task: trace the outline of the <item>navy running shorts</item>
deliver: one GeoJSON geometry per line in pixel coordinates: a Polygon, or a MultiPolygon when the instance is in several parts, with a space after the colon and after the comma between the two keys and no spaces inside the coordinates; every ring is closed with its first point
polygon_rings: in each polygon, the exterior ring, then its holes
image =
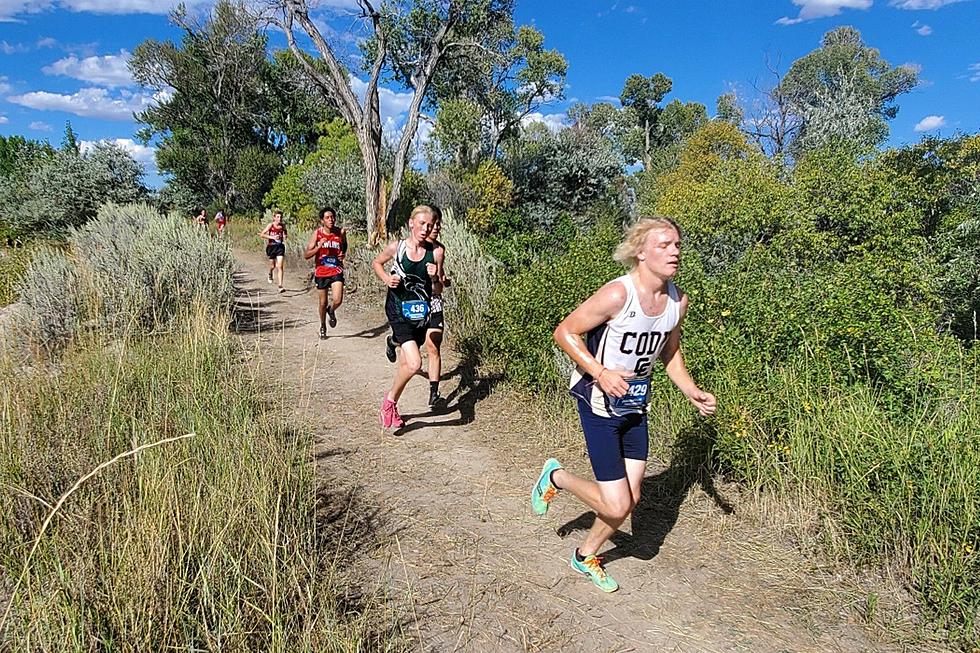
{"type": "Polygon", "coordinates": [[[578,409],[581,423],[585,436],[588,453],[595,477],[597,481],[612,481],[626,478],[625,459],[647,461],[649,445],[648,439],[647,418],[646,413],[632,413],[621,416],[604,417],[594,414],[586,402],[578,400],[578,409]]]}
{"type": "Polygon", "coordinates": [[[337,282],[344,283],[344,275],[342,274],[322,277],[317,276],[315,279],[316,287],[320,290],[328,290],[332,284],[337,282]]]}

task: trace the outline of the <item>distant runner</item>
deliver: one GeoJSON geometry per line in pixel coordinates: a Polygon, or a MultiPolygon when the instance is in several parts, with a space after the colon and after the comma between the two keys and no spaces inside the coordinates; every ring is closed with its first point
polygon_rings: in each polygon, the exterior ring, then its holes
{"type": "Polygon", "coordinates": [[[602,591],[613,592],[620,586],[603,568],[596,554],[638,504],[648,454],[647,405],[651,368],[658,358],[664,362],[668,377],[704,417],[715,413],[716,397],[700,389],[688,373],[680,349],[681,326],[688,307],[688,299],[671,280],[677,272],[681,253],[681,231],[673,220],[658,217],[640,219],[614,253],[615,259],[631,267],[630,272],[604,285],[559,324],[553,338],[577,366],[572,375],[570,391],[578,401],[578,410],[595,479],[589,481],[566,471],[555,458],[547,460],[531,492],[532,511],[543,516],[560,490],[567,490],[595,511],[597,517],[587,537],[571,556],[571,567],[589,577],[602,591]]]}
{"type": "Polygon", "coordinates": [[[314,233],[307,245],[304,254],[306,259],[315,258],[314,276],[318,290],[319,297],[320,339],[326,339],[326,320],[328,315],[331,329],[337,325],[336,310],[342,303],[344,288],[343,262],[347,249],[346,231],[335,226],[336,218],[334,208],[323,208],[321,212],[321,225],[314,233]]]}
{"type": "Polygon", "coordinates": [[[219,209],[215,215],[215,219],[216,229],[218,237],[222,237],[227,221],[227,219],[223,211],[219,209]]]}
{"type": "Polygon", "coordinates": [[[425,340],[431,307],[434,282],[442,278],[443,251],[435,248],[428,240],[434,223],[433,211],[429,206],[421,205],[413,210],[409,221],[410,235],[408,239],[389,243],[374,260],[372,266],[379,279],[388,286],[385,308],[392,334],[387,340],[387,356],[394,362],[396,344],[401,348],[402,356],[390,390],[383,399],[381,410],[381,423],[384,428],[400,428],[405,424],[397,409],[397,403],[408,382],[421,368],[421,354],[419,348],[425,340]],[[385,269],[389,260],[394,262],[392,272],[385,269]]]}
{"type": "Polygon", "coordinates": [[[427,326],[425,342],[428,355],[428,377],[430,387],[428,405],[433,408],[443,400],[438,391],[441,378],[441,347],[444,331],[444,306],[442,296],[442,290],[450,285],[450,279],[445,276],[445,247],[438,239],[441,232],[442,222],[441,210],[433,204],[432,208],[435,221],[431,232],[427,240],[438,250],[443,251],[443,273],[441,278],[433,281],[433,291],[430,316],[427,326]]]}
{"type": "Polygon", "coordinates": [[[201,209],[198,213],[195,218],[195,224],[201,229],[206,231],[207,229],[208,218],[207,217],[206,209],[201,209]]]}
{"type": "Polygon", "coordinates": [[[274,272],[278,272],[278,289],[280,293],[284,292],[284,270],[285,242],[287,235],[287,230],[284,224],[282,211],[276,210],[273,214],[273,221],[263,229],[259,236],[267,241],[266,254],[269,259],[268,283],[272,283],[274,279],[274,272]]]}

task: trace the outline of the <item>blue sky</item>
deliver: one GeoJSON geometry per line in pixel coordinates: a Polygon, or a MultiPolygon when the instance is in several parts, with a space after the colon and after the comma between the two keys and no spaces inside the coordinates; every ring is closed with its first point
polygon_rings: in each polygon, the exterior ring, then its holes
{"type": "MultiPolygon", "coordinates": [[[[914,142],[924,135],[980,132],[980,39],[980,0],[780,0],[598,1],[518,0],[516,21],[534,25],[546,35],[546,46],[559,49],[570,62],[566,100],[541,108],[540,120],[559,125],[570,102],[614,100],[628,75],[662,72],[675,81],[670,98],[704,103],[712,113],[718,96],[734,88],[742,98],[751,98],[755,87],[771,86],[773,79],[766,62],[784,73],[793,61],[817,47],[823,34],[839,25],[851,25],[892,64],[913,64],[920,69],[921,86],[899,98],[900,113],[891,124],[890,145],[914,142]]],[[[58,143],[67,120],[84,141],[116,140],[149,168],[151,184],[160,182],[152,172],[152,148],[135,143],[132,113],[154,100],[150,94],[132,84],[125,65],[128,55],[144,38],[179,39],[179,33],[166,19],[172,0],[0,0],[0,135],[19,134],[58,143]]],[[[381,96],[388,128],[397,129],[408,104],[408,95],[391,88],[381,96]]],[[[349,26],[351,19],[335,18],[354,0],[325,0],[324,23],[349,26]]],[[[206,0],[196,0],[191,9],[206,10],[206,0]]],[[[272,43],[281,44],[281,35],[275,34],[272,43]]]]}

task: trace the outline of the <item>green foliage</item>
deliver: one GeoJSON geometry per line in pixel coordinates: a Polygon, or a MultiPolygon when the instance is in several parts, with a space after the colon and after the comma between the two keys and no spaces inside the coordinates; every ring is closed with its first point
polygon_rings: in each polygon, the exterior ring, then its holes
{"type": "Polygon", "coordinates": [[[672,87],[672,80],[661,73],[657,73],[649,78],[636,74],[630,75],[625,82],[620,98],[623,109],[617,132],[617,138],[628,163],[642,162],[646,171],[661,170],[670,166],[673,150],[685,137],[694,132],[708,120],[705,107],[698,103],[683,103],[675,99],[664,107],[659,106],[672,87]]]}
{"type": "Polygon", "coordinates": [[[588,205],[607,197],[621,181],[623,176],[621,160],[609,139],[590,131],[567,127],[554,134],[546,130],[532,131],[518,141],[510,145],[502,166],[506,174],[514,183],[514,202],[519,205],[539,203],[569,211],[577,215],[582,213],[588,205]]]}
{"type": "Polygon", "coordinates": [[[262,199],[263,206],[279,208],[304,229],[312,228],[319,222],[318,211],[325,206],[333,206],[337,211],[342,223],[350,228],[364,228],[364,176],[357,139],[351,127],[342,119],[335,118],[329,121],[318,124],[316,128],[317,142],[316,150],[308,155],[305,161],[288,166],[271,182],[271,188],[262,199]]]}
{"type": "Polygon", "coordinates": [[[48,143],[30,140],[18,135],[4,136],[0,134],[0,178],[10,178],[32,168],[36,162],[54,155],[55,151],[48,143]]]}
{"type": "Polygon", "coordinates": [[[493,229],[495,219],[499,214],[510,206],[513,198],[514,184],[503,172],[501,168],[494,161],[486,161],[479,166],[475,172],[467,176],[467,181],[476,194],[477,204],[466,212],[466,225],[477,233],[485,233],[493,229]]]}
{"type": "Polygon", "coordinates": [[[81,154],[73,148],[60,150],[50,156],[34,160],[24,158],[15,174],[0,181],[0,229],[8,238],[23,239],[46,235],[63,235],[69,228],[83,224],[94,216],[104,202],[132,202],[145,198],[148,192],[141,184],[143,169],[125,150],[110,142],[101,142],[81,154]]]}
{"type": "Polygon", "coordinates": [[[425,177],[420,173],[407,167],[404,174],[398,204],[394,211],[393,218],[393,223],[396,229],[407,224],[412,211],[416,206],[429,203],[431,201],[428,197],[428,188],[425,177]]]}
{"type": "Polygon", "coordinates": [[[149,332],[166,325],[176,316],[194,304],[206,305],[216,311],[228,310],[233,296],[232,275],[235,263],[227,244],[201,233],[185,219],[174,215],[163,216],[147,205],[118,206],[109,204],[101,209],[97,218],[71,233],[69,240],[71,257],[57,250],[40,250],[33,258],[17,291],[26,309],[19,317],[23,339],[41,349],[56,353],[82,332],[149,332]]]}
{"type": "Polygon", "coordinates": [[[555,364],[552,335],[555,326],[579,304],[602,285],[622,272],[622,267],[612,260],[610,253],[622,237],[621,228],[605,221],[572,241],[567,250],[551,258],[534,264],[523,271],[498,283],[492,295],[487,323],[494,326],[484,332],[484,347],[489,360],[506,361],[504,372],[508,379],[532,389],[555,386],[562,382],[555,364]]]}
{"type": "Polygon", "coordinates": [[[898,150],[889,151],[881,159],[896,176],[909,176],[916,189],[909,196],[910,209],[920,217],[922,234],[932,241],[935,254],[940,266],[937,282],[938,290],[944,304],[941,322],[963,341],[969,343],[977,339],[977,316],[980,311],[980,136],[975,135],[948,139],[926,138],[921,143],[898,150]]]}
{"type": "Polygon", "coordinates": [[[24,575],[15,595],[7,588],[10,612],[4,619],[4,637],[39,650],[97,650],[103,647],[132,651],[203,650],[220,641],[227,649],[279,652],[395,650],[384,615],[373,611],[370,600],[350,602],[356,591],[340,580],[334,565],[370,541],[350,529],[337,528],[323,518],[325,511],[352,509],[349,496],[323,491],[309,458],[312,434],[281,423],[274,407],[262,401],[261,387],[241,364],[239,344],[226,330],[227,316],[211,316],[205,311],[151,339],[93,340],[67,351],[54,374],[0,359],[0,503],[0,563],[10,580],[24,575]],[[41,537],[40,530],[52,506],[79,479],[116,456],[142,446],[191,433],[192,437],[144,450],[104,468],[83,482],[62,506],[41,537]],[[36,537],[41,544],[30,557],[36,537]]]}
{"type": "Polygon", "coordinates": [[[881,57],[878,50],[865,45],[858,30],[848,26],[842,26],[824,34],[820,48],[795,61],[779,84],[778,93],[787,99],[794,111],[804,118],[794,149],[798,154],[809,147],[827,145],[831,136],[848,137],[863,145],[876,145],[888,137],[887,121],[895,117],[899,111],[893,100],[918,84],[918,74],[910,64],[893,67],[881,57]]]}
{"type": "Polygon", "coordinates": [[[337,211],[340,223],[351,229],[366,230],[365,218],[364,169],[359,157],[333,158],[318,155],[305,171],[301,179],[301,188],[312,200],[316,207],[331,206],[337,211]]]}
{"type": "Polygon", "coordinates": [[[280,170],[280,158],[276,153],[270,152],[267,148],[251,145],[243,148],[238,151],[232,179],[232,187],[234,188],[238,207],[261,207],[267,190],[270,189],[280,170]]]}
{"type": "Polygon", "coordinates": [[[678,168],[658,177],[646,176],[640,190],[638,206],[640,213],[666,215],[678,219],[685,229],[685,243],[700,254],[706,266],[711,270],[723,269],[754,244],[772,238],[789,212],[790,191],[780,179],[780,168],[750,147],[735,125],[720,120],[707,124],[687,141],[681,151],[678,168]]]}
{"type": "MultiPolygon", "coordinates": [[[[178,194],[194,196],[203,206],[218,198],[230,209],[256,208],[272,179],[281,166],[280,162],[245,152],[252,148],[272,153],[276,128],[271,111],[272,104],[287,101],[291,95],[276,96],[270,79],[272,66],[266,55],[267,38],[259,32],[256,20],[242,5],[224,0],[216,4],[203,25],[192,24],[181,6],[172,17],[183,31],[181,44],[146,40],[133,51],[130,67],[137,82],[162,94],[163,99],[137,115],[137,120],[146,126],[139,133],[145,141],[155,137],[161,139],[157,154],[158,170],[172,177],[167,184],[182,187],[178,194]],[[250,183],[265,182],[263,186],[236,185],[236,180],[250,183]],[[257,170],[260,164],[269,165],[267,170],[257,170]]],[[[288,115],[287,111],[279,110],[277,116],[288,115]]]]}
{"type": "Polygon", "coordinates": [[[476,102],[463,98],[444,100],[439,106],[430,140],[426,145],[427,155],[431,166],[442,165],[450,165],[463,169],[470,169],[479,156],[483,135],[483,110],[476,102]]]}

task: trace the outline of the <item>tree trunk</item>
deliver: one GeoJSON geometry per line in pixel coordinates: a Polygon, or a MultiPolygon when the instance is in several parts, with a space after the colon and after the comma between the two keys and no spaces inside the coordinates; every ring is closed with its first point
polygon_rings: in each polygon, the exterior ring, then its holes
{"type": "Polygon", "coordinates": [[[652,162],[650,144],[650,126],[649,121],[647,118],[644,122],[644,135],[645,139],[644,156],[644,166],[645,172],[649,172],[652,162]]]}

